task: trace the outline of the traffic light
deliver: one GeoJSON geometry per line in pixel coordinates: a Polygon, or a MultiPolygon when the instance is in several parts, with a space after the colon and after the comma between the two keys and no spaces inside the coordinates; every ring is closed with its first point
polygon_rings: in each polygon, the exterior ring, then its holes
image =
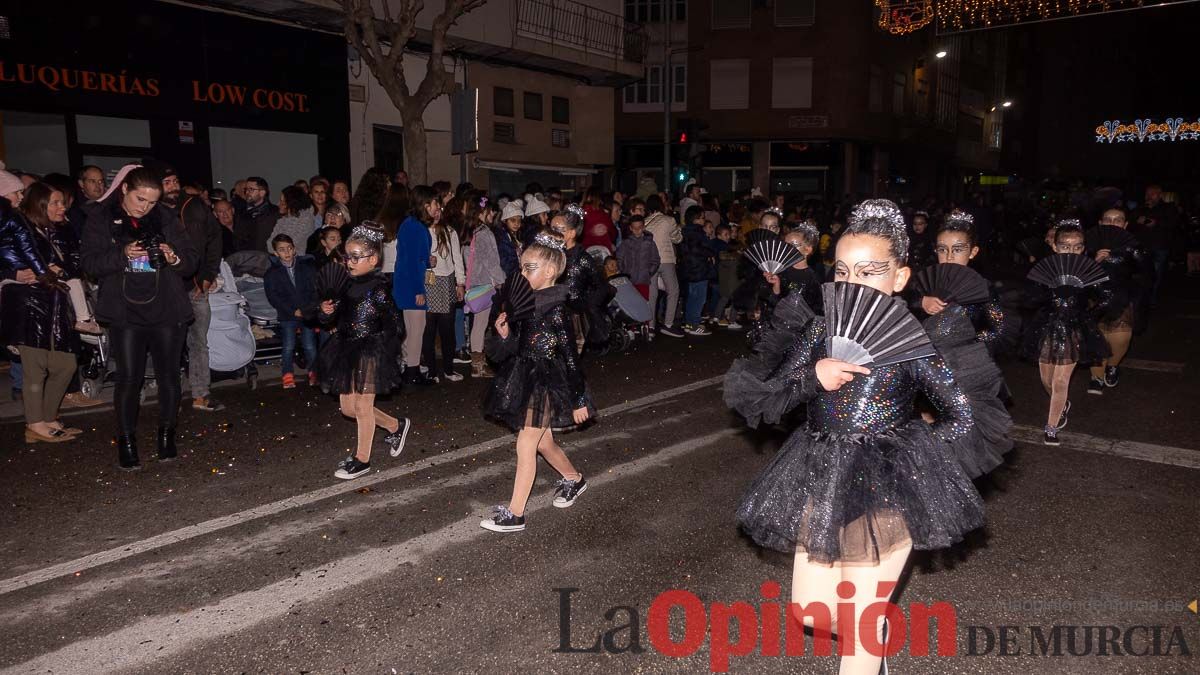
{"type": "Polygon", "coordinates": [[[686,144],[688,141],[688,135],[687,131],[680,131],[677,136],[677,142],[681,144],[686,144]]]}
{"type": "Polygon", "coordinates": [[[681,165],[676,167],[674,179],[676,183],[681,186],[685,184],[689,180],[690,174],[688,167],[681,165]]]}

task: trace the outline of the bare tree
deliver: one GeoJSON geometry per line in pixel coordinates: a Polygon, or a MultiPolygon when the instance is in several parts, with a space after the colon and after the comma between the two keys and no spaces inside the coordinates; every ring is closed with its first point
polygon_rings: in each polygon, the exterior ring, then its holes
{"type": "Polygon", "coordinates": [[[433,20],[425,75],[414,91],[409,83],[404,70],[404,57],[407,45],[417,36],[417,18],[424,8],[424,0],[340,0],[345,16],[345,33],[348,44],[357,51],[402,115],[405,167],[413,184],[427,183],[428,175],[427,141],[423,114],[428,105],[440,96],[454,92],[454,76],[447,71],[443,63],[447,34],[461,16],[486,4],[487,0],[444,0],[443,10],[433,20]],[[376,14],[375,5],[381,6],[381,13],[376,14]]]}

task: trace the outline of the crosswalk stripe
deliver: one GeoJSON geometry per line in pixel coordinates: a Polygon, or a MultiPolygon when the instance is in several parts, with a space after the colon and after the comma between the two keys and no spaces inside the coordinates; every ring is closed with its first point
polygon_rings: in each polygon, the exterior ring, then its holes
{"type": "MultiPolygon", "coordinates": [[[[174,530],[142,540],[121,545],[73,560],[52,565],[0,581],[0,596],[33,585],[73,574],[259,519],[354,491],[364,487],[426,470],[447,463],[455,462],[513,443],[513,436],[507,434],[493,439],[417,461],[381,471],[350,481],[341,481],[336,484],[174,530]]],[[[717,384],[722,381],[723,375],[698,381],[605,408],[597,414],[607,416],[652,406],[682,395],[717,384]]]]}
{"type": "MultiPolygon", "coordinates": [[[[1108,439],[1090,435],[1063,431],[1059,433],[1060,448],[1182,467],[1192,469],[1200,469],[1200,451],[1131,441],[1108,439]]],[[[1013,439],[1025,443],[1041,445],[1044,432],[1042,428],[1025,425],[1015,425],[1012,432],[1013,439]]]]}

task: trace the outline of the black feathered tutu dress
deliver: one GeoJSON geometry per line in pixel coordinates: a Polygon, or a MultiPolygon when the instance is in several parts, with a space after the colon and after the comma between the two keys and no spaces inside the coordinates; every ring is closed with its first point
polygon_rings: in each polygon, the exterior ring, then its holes
{"type": "Polygon", "coordinates": [[[353,278],[337,302],[334,315],[320,315],[324,324],[336,320],[336,329],[319,353],[316,366],[319,383],[324,391],[339,394],[363,393],[372,394],[386,394],[400,384],[402,373],[396,359],[400,352],[400,316],[392,299],[390,283],[378,272],[353,278]]]}
{"type": "Polygon", "coordinates": [[[981,341],[966,309],[956,304],[950,304],[941,312],[926,319],[923,324],[935,347],[953,374],[955,381],[969,400],[974,424],[967,433],[951,442],[951,447],[968,477],[973,479],[991,471],[1003,462],[1003,455],[1011,450],[1014,444],[1010,436],[1013,421],[1001,399],[1001,392],[1004,387],[1003,374],[990,356],[987,344],[981,341]]]}
{"type": "Polygon", "coordinates": [[[573,411],[580,408],[588,408],[590,418],[594,418],[596,412],[576,355],[576,343],[570,313],[566,306],[568,289],[560,284],[534,292],[535,307],[533,317],[510,324],[509,338],[505,339],[496,334],[490,335],[484,347],[488,358],[500,366],[485,399],[484,414],[516,431],[526,427],[562,429],[574,427],[573,411]]]}
{"type": "Polygon", "coordinates": [[[1042,306],[1025,329],[1021,354],[1026,358],[1049,364],[1087,363],[1098,362],[1111,355],[1110,348],[1098,328],[1096,316],[1105,312],[1102,296],[1091,288],[1082,288],[1066,285],[1050,289],[1039,285],[1034,292],[1034,301],[1042,306]]]}
{"type": "Polygon", "coordinates": [[[878,564],[879,558],[910,543],[916,549],[946,548],[983,523],[983,502],[954,455],[949,443],[964,436],[972,426],[970,404],[940,357],[875,368],[869,376],[860,375],[833,393],[820,390],[814,364],[825,356],[825,321],[815,318],[794,338],[782,359],[764,352],[736,361],[724,379],[724,401],[755,427],[761,421],[775,423],[792,408],[807,402],[807,424],[796,429],[747,490],[735,514],[738,524],[758,545],[785,552],[803,550],[816,563],[878,564]],[[940,414],[933,426],[912,417],[916,394],[924,393],[940,414]]]}

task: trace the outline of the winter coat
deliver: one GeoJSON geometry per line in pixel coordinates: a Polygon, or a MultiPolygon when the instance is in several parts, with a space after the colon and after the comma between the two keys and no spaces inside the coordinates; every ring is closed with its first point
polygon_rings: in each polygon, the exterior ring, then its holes
{"type": "Polygon", "coordinates": [[[519,272],[521,251],[518,244],[502,225],[493,230],[501,267],[506,278],[519,272]]]}
{"type": "Polygon", "coordinates": [[[237,209],[234,216],[234,236],[237,250],[262,250],[263,242],[268,239],[275,226],[276,222],[280,217],[278,207],[264,200],[260,205],[252,207],[248,205],[237,209]]]}
{"type": "Polygon", "coordinates": [[[193,318],[186,280],[193,275],[198,264],[199,256],[178,219],[167,209],[154,209],[137,222],[122,210],[120,197],[100,202],[90,211],[81,246],[82,271],[99,284],[98,300],[95,310],[96,319],[101,323],[113,326],[148,325],[175,325],[187,323],[193,318]],[[125,245],[151,235],[161,237],[174,249],[179,261],[153,272],[134,272],[125,254],[125,245]]]}
{"type": "Polygon", "coordinates": [[[429,256],[432,246],[432,239],[426,225],[414,216],[409,216],[401,225],[397,233],[397,257],[393,272],[393,298],[398,309],[403,310],[426,310],[425,302],[417,304],[417,296],[425,294],[425,273],[428,268],[429,256]]]}
{"type": "Polygon", "coordinates": [[[661,264],[676,264],[675,245],[683,241],[682,227],[669,215],[661,213],[655,213],[646,220],[645,231],[652,235],[658,249],[661,264]]]}
{"type": "Polygon", "coordinates": [[[270,253],[274,254],[272,242],[276,235],[285,234],[291,238],[298,254],[307,250],[308,238],[314,233],[312,212],[310,208],[295,215],[281,215],[276,222],[265,242],[266,250],[270,253]]]}
{"type": "Polygon", "coordinates": [[[314,314],[317,305],[316,272],[317,268],[313,257],[306,255],[299,255],[293,261],[294,282],[279,257],[271,256],[271,266],[264,278],[264,289],[268,300],[272,307],[276,309],[280,321],[294,321],[303,317],[294,316],[297,310],[301,311],[302,315],[310,317],[314,314]]]}
{"type": "Polygon", "coordinates": [[[716,254],[710,246],[708,238],[702,225],[691,223],[683,230],[682,259],[678,266],[677,272],[680,280],[686,282],[696,282],[705,281],[715,277],[716,271],[716,254]]]}
{"type": "MultiPolygon", "coordinates": [[[[9,283],[0,287],[0,341],[7,345],[20,346],[65,352],[78,350],[78,337],[74,330],[75,316],[67,292],[57,285],[49,286],[40,282],[33,284],[9,283]]],[[[12,279],[18,269],[30,269],[41,275],[53,264],[66,268],[66,264],[58,254],[50,239],[40,233],[15,209],[4,203],[0,208],[0,253],[3,257],[6,278],[12,279]]]]}
{"type": "Polygon", "coordinates": [[[615,251],[616,229],[609,214],[601,209],[588,206],[585,210],[583,234],[581,244],[585,250],[595,246],[603,246],[610,255],[615,251]]]}
{"type": "Polygon", "coordinates": [[[466,262],[467,283],[468,287],[489,284],[496,288],[505,282],[506,274],[502,266],[496,238],[490,228],[483,226],[475,230],[470,245],[464,250],[464,258],[466,262]],[[474,257],[472,261],[472,252],[474,257]]]}
{"type": "Polygon", "coordinates": [[[194,288],[200,288],[204,282],[214,282],[220,275],[220,265],[222,257],[223,239],[223,229],[210,207],[197,197],[187,197],[180,208],[181,220],[184,231],[192,243],[199,257],[195,272],[190,280],[194,288]]]}
{"type": "Polygon", "coordinates": [[[628,274],[632,283],[640,285],[649,284],[654,275],[660,267],[660,257],[658,248],[652,235],[648,233],[644,233],[639,237],[630,236],[622,240],[616,251],[616,256],[619,268],[622,273],[628,274]]]}

